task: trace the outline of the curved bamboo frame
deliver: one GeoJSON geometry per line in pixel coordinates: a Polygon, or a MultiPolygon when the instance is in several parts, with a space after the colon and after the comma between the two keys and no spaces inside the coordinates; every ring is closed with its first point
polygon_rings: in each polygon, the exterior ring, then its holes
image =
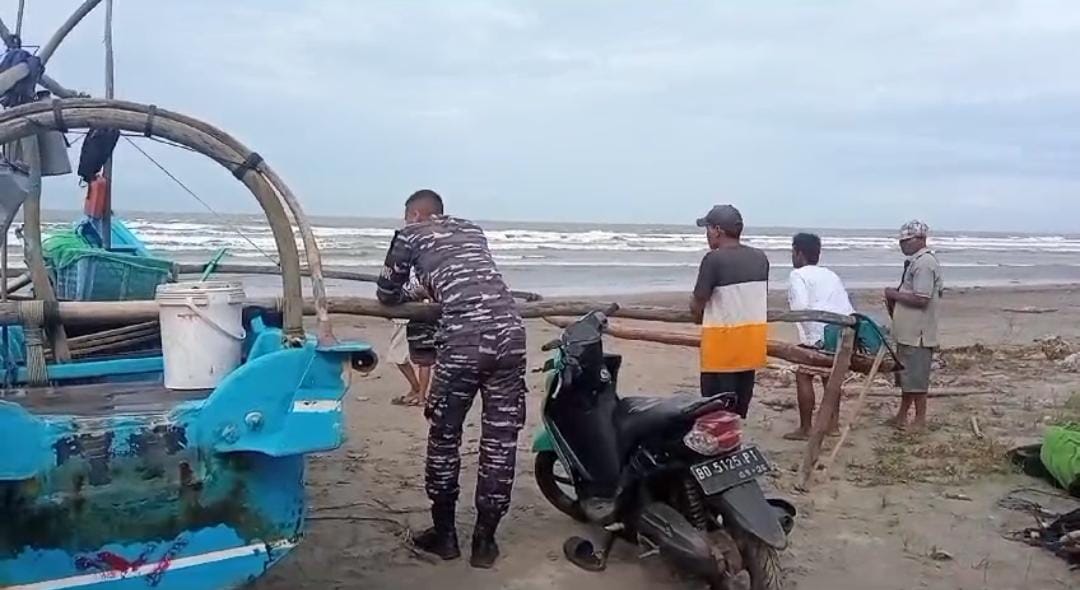
{"type": "Polygon", "coordinates": [[[0,144],[31,136],[46,130],[59,130],[59,124],[54,113],[54,106],[60,110],[65,128],[111,127],[134,132],[142,132],[178,143],[205,155],[221,164],[249,188],[266,214],[280,257],[284,294],[283,308],[285,334],[294,342],[303,338],[303,306],[299,254],[285,206],[298,226],[304,245],[311,281],[317,319],[317,336],[320,346],[335,343],[329,319],[319,249],[309,222],[295,196],[274,171],[252,151],[228,134],[202,121],[149,105],[120,101],[93,99],[66,99],[47,103],[34,103],[20,106],[0,113],[0,144]]]}
{"type": "Polygon", "coordinates": [[[46,64],[56,50],[64,39],[86,15],[90,13],[102,0],[85,0],[60,27],[38,53],[38,56],[41,60],[42,64],[46,64]]]}

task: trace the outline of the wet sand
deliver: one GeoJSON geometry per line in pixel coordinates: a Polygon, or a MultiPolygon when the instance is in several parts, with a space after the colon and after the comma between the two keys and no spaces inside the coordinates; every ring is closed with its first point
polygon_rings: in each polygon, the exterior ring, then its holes
{"type": "MultiPolygon", "coordinates": [[[[797,421],[791,372],[779,362],[762,372],[744,435],[766,450],[777,470],[764,484],[794,502],[801,514],[785,557],[789,587],[803,590],[858,589],[862,590],[1080,588],[1080,576],[1048,552],[1007,540],[1003,535],[1032,524],[1029,516],[996,506],[1001,496],[1018,487],[1051,488],[1017,472],[1002,459],[1003,449],[1038,438],[1045,425],[1070,413],[1065,403],[1080,390],[1080,376],[1047,359],[1033,340],[1052,333],[1080,345],[1080,287],[1027,289],[973,289],[948,292],[941,317],[945,347],[986,346],[949,352],[933,380],[936,390],[991,392],[930,400],[931,429],[920,436],[898,434],[881,423],[896,407],[888,381],[881,380],[828,477],[803,495],[793,490],[804,444],[780,439],[797,421]],[[969,424],[975,416],[985,437],[976,439],[969,424]],[[933,559],[935,551],[949,552],[950,560],[933,559]]],[[[520,440],[514,505],[498,536],[504,555],[493,571],[473,571],[464,560],[437,564],[414,554],[403,540],[406,527],[427,525],[427,504],[422,488],[426,429],[419,409],[392,406],[389,399],[403,392],[404,382],[393,366],[384,365],[368,376],[354,375],[346,400],[349,440],[339,451],[311,458],[309,473],[310,517],[306,539],[288,558],[254,585],[257,590],[376,588],[629,590],[699,588],[674,578],[660,562],[638,560],[633,547],[618,544],[607,573],[581,572],[562,559],[561,546],[566,537],[592,532],[548,506],[535,486],[529,445],[538,419],[542,375],[530,373],[529,423],[520,440]]],[[[697,390],[696,349],[608,339],[607,349],[625,355],[619,386],[624,395],[666,395],[697,390]]],[[[465,435],[459,532],[466,547],[474,518],[472,502],[478,443],[479,403],[470,414],[465,435]]],[[[367,340],[382,348],[390,335],[390,323],[383,320],[336,317],[340,336],[367,340]]],[[[529,322],[530,367],[541,366],[540,344],[557,335],[557,329],[541,321],[529,322]]],[[[865,311],[880,310],[877,292],[855,294],[856,306],[865,311]]],[[[633,298],[642,303],[684,301],[682,295],[652,295],[633,298]]],[[[775,337],[791,339],[793,329],[778,325],[775,337]]],[[[858,393],[854,383],[847,388],[849,397],[858,393]]],[[[841,416],[848,417],[850,399],[841,416]]]]}

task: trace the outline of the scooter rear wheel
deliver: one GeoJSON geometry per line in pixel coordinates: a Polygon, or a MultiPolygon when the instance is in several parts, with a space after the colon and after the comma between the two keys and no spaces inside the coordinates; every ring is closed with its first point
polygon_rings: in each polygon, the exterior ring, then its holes
{"type": "Polygon", "coordinates": [[[534,475],[538,486],[543,496],[561,512],[580,522],[589,522],[576,497],[572,497],[566,490],[572,489],[573,483],[570,479],[565,467],[561,463],[556,453],[552,451],[542,451],[536,454],[534,466],[534,475]],[[562,473],[556,473],[558,468],[562,473]]]}
{"type": "Polygon", "coordinates": [[[784,584],[784,575],[778,551],[752,535],[740,531],[738,542],[746,570],[750,573],[751,590],[783,590],[784,584]]]}

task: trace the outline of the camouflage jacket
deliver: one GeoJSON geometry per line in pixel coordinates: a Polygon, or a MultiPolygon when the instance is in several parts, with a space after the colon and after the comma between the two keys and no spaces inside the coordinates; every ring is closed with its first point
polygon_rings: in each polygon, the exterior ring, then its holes
{"type": "Polygon", "coordinates": [[[411,268],[415,271],[428,295],[443,308],[437,338],[440,343],[467,344],[479,343],[482,335],[522,325],[513,298],[492,258],[482,229],[470,221],[449,216],[434,216],[430,220],[408,225],[396,233],[391,243],[383,271],[377,283],[377,297],[383,304],[394,305],[410,300],[410,294],[406,288],[411,268]]]}

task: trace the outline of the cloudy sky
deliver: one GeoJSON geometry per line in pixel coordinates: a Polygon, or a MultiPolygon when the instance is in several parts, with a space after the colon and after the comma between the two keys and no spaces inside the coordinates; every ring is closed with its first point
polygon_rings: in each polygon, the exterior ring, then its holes
{"type": "MultiPolygon", "coordinates": [[[[419,186],[442,191],[454,213],[486,219],[659,223],[690,221],[715,201],[737,203],[750,224],[826,227],[893,227],[915,215],[940,228],[1080,232],[1080,7],[1073,0],[1008,2],[995,0],[702,2],[457,0],[450,1],[116,0],[117,96],[197,115],[231,132],[270,160],[300,195],[310,214],[398,216],[403,197],[419,186]]],[[[200,206],[121,142],[117,207],[196,212],[200,206]]],[[[102,9],[90,15],[53,58],[48,71],[65,84],[99,94],[102,90],[102,9]]],[[[254,202],[230,176],[211,162],[152,143],[148,149],[221,211],[252,211],[254,202]]],[[[43,42],[78,2],[66,0],[30,1],[24,35],[27,43],[43,42]]],[[[74,181],[52,182],[47,206],[72,207],[79,199],[74,181]]],[[[1,15],[14,22],[14,0],[1,15]]]]}

